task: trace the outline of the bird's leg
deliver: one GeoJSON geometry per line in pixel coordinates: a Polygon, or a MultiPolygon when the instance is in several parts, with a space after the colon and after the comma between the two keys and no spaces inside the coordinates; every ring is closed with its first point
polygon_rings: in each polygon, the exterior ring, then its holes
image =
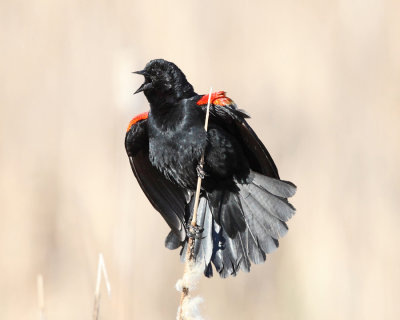
{"type": "Polygon", "coordinates": [[[189,238],[197,239],[201,238],[201,234],[203,231],[205,229],[197,225],[193,226],[190,222],[186,227],[187,234],[189,238]]]}
{"type": "Polygon", "coordinates": [[[196,167],[196,171],[199,178],[200,177],[202,179],[204,179],[207,174],[206,173],[203,168],[199,163],[196,167]]]}

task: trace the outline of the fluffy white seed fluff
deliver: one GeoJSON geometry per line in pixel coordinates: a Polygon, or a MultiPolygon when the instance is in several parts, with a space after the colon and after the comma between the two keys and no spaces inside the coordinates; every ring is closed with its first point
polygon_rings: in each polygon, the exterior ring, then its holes
{"type": "MultiPolygon", "coordinates": [[[[198,285],[199,281],[203,274],[204,267],[201,263],[196,265],[191,264],[184,273],[183,278],[177,281],[176,286],[177,291],[182,292],[183,288],[188,288],[191,293],[198,285]]],[[[199,306],[203,299],[197,296],[193,297],[189,294],[189,295],[185,297],[182,303],[182,306],[178,308],[177,316],[177,320],[180,320],[180,314],[184,320],[201,320],[203,319],[200,314],[199,306]],[[182,307],[182,313],[181,309],[182,307]]]]}

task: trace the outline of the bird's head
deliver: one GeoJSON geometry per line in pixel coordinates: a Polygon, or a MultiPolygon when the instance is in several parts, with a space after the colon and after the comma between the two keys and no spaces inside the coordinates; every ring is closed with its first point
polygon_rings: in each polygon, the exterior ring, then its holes
{"type": "Polygon", "coordinates": [[[135,94],[143,91],[150,103],[156,103],[171,102],[190,97],[195,94],[194,93],[192,85],[187,81],[185,75],[174,63],[161,59],[150,60],[142,71],[133,72],[144,76],[145,80],[144,82],[135,93],[135,94]]]}

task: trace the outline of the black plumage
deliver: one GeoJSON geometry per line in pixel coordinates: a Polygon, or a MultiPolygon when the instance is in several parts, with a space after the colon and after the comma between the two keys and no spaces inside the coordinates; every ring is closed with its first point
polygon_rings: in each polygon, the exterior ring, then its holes
{"type": "Polygon", "coordinates": [[[150,112],[134,118],[131,122],[126,135],[125,145],[133,171],[141,187],[152,204],[161,214],[171,228],[165,243],[170,250],[182,247],[181,253],[183,260],[187,241],[187,225],[191,220],[194,202],[194,193],[198,176],[198,165],[204,151],[204,174],[197,220],[197,224],[204,229],[200,237],[195,240],[195,254],[197,262],[204,264],[205,276],[212,276],[211,263],[222,277],[236,274],[240,269],[249,272],[251,263],[262,263],[266,258],[266,254],[270,253],[279,246],[278,239],[286,234],[288,229],[286,223],[296,211],[287,199],[295,194],[296,188],[291,182],[280,180],[277,169],[268,151],[245,120],[248,116],[244,111],[237,108],[233,101],[226,97],[224,92],[213,93],[211,97],[210,116],[208,132],[203,129],[208,96],[196,94],[183,73],[175,64],[161,59],[150,61],[142,71],[135,72],[145,77],[145,81],[136,93],[143,91],[150,104],[150,112]]]}

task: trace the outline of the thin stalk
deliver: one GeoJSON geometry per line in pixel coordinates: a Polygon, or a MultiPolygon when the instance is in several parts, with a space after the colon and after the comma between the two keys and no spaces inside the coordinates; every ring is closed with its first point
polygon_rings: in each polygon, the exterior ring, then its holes
{"type": "Polygon", "coordinates": [[[103,254],[101,253],[100,252],[99,257],[97,272],[96,286],[94,296],[93,316],[93,320],[98,320],[99,318],[100,304],[100,297],[101,299],[100,291],[102,275],[103,275],[105,282],[108,295],[109,297],[111,294],[111,288],[104,260],[103,254]]]}
{"type": "MultiPolygon", "coordinates": [[[[195,240],[193,237],[189,237],[186,255],[183,280],[185,278],[184,276],[189,272],[193,265],[194,258],[194,244],[195,240]]],[[[191,224],[192,228],[197,226],[197,216],[200,194],[202,181],[201,177],[198,177],[196,189],[195,200],[192,219],[191,224]]],[[[179,319],[183,320],[183,314],[182,310],[184,300],[188,297],[189,293],[189,287],[183,286],[180,300],[180,304],[179,319]]],[[[209,110],[211,101],[212,87],[211,87],[209,92],[205,122],[204,129],[207,133],[208,128],[209,116],[209,110]]],[[[204,150],[200,160],[199,166],[203,170],[204,162],[204,150]]]]}

